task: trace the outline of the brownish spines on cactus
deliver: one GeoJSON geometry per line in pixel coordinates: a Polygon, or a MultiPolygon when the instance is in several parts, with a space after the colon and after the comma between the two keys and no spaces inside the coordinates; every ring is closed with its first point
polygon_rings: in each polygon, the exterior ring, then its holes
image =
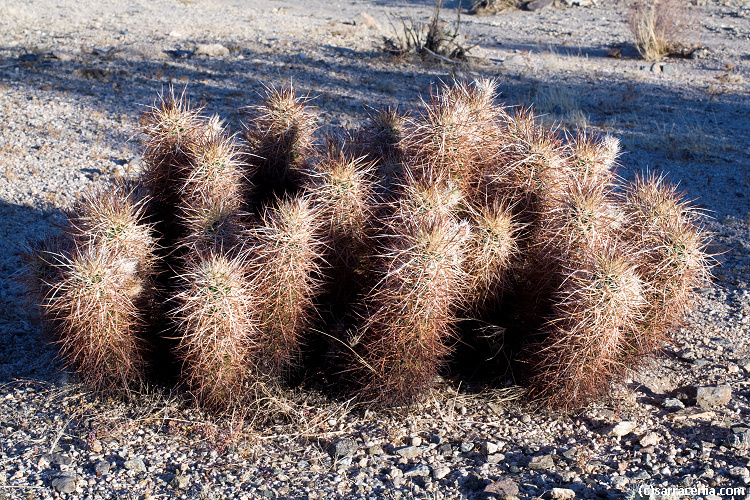
{"type": "Polygon", "coordinates": [[[306,331],[315,314],[314,299],[319,292],[320,284],[317,277],[322,259],[323,247],[319,239],[320,225],[320,214],[308,198],[293,198],[280,201],[265,210],[261,222],[249,232],[254,258],[251,280],[253,288],[258,291],[260,299],[257,307],[262,334],[261,339],[262,358],[265,370],[271,375],[283,375],[292,367],[296,366],[306,331]]]}
{"type": "Polygon", "coordinates": [[[317,128],[317,117],[307,105],[309,99],[305,97],[297,97],[293,86],[282,88],[266,87],[264,104],[251,108],[245,135],[248,145],[248,161],[257,168],[256,179],[259,186],[269,188],[278,195],[282,190],[297,189],[306,176],[307,163],[314,154],[314,134],[317,128]]]}
{"type": "Polygon", "coordinates": [[[47,315],[54,323],[61,355],[69,366],[77,372],[83,381],[97,391],[115,392],[138,387],[142,381],[143,372],[145,367],[144,344],[142,340],[143,316],[131,291],[134,287],[133,280],[141,280],[123,266],[120,257],[110,249],[91,242],[76,247],[69,255],[62,255],[54,264],[59,274],[43,303],[47,315]]]}
{"type": "Polygon", "coordinates": [[[248,267],[243,253],[230,257],[211,251],[186,257],[179,277],[178,292],[174,299],[176,305],[170,314],[176,322],[180,338],[177,351],[183,363],[182,374],[195,397],[203,405],[211,409],[224,410],[242,402],[244,385],[255,370],[253,357],[260,347],[260,334],[256,317],[259,290],[253,288],[248,279],[248,267]]]}
{"type": "Polygon", "coordinates": [[[140,180],[158,204],[172,205],[175,201],[176,191],[181,186],[178,170],[188,162],[186,156],[188,144],[205,134],[205,119],[201,114],[201,108],[192,108],[185,96],[184,92],[177,97],[171,87],[168,92],[160,95],[159,101],[149,108],[142,118],[142,126],[141,131],[144,138],[144,160],[146,167],[140,180]]]}
{"type": "Polygon", "coordinates": [[[533,374],[531,381],[538,394],[554,406],[569,408],[579,407],[608,392],[611,382],[625,371],[627,361],[636,347],[639,329],[645,313],[647,290],[634,265],[627,260],[628,248],[613,242],[585,252],[567,269],[561,286],[554,299],[553,316],[544,328],[548,337],[540,344],[533,346],[532,363],[533,374]]]}
{"type": "Polygon", "coordinates": [[[471,221],[472,235],[466,254],[466,274],[470,284],[467,296],[473,310],[478,311],[492,306],[496,306],[502,294],[507,288],[507,275],[518,250],[518,236],[522,227],[516,221],[512,209],[499,203],[489,206],[481,207],[472,214],[471,221]]]}
{"type": "Polygon", "coordinates": [[[705,252],[709,236],[702,223],[702,216],[685,201],[675,186],[668,185],[663,178],[652,175],[637,178],[627,189],[625,195],[625,210],[631,218],[629,230],[629,236],[638,250],[638,265],[644,278],[651,286],[649,323],[643,328],[652,340],[644,340],[644,352],[651,353],[664,340],[668,329],[681,324],[689,307],[696,297],[695,289],[704,285],[709,280],[710,256],[705,252]]]}
{"type": "Polygon", "coordinates": [[[354,369],[362,386],[360,397],[379,405],[410,403],[431,386],[450,349],[456,309],[461,305],[467,281],[462,268],[466,243],[469,237],[468,225],[456,222],[452,217],[442,217],[438,215],[429,219],[396,217],[381,257],[380,282],[364,300],[370,312],[361,331],[360,355],[354,369]]]}

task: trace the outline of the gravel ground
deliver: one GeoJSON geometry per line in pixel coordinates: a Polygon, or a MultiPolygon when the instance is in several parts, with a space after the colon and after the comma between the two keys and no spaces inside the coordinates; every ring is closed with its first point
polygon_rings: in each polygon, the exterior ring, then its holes
{"type": "Polygon", "coordinates": [[[630,497],[639,487],[684,488],[671,498],[750,498],[750,423],[750,192],[750,97],[750,5],[747,1],[710,0],[695,6],[700,22],[694,40],[705,48],[692,59],[670,59],[655,67],[637,58],[624,19],[625,3],[607,0],[535,12],[515,11],[488,17],[461,16],[461,27],[479,60],[470,66],[393,60],[380,53],[379,40],[402,15],[425,20],[433,8],[429,0],[332,2],[147,0],[127,2],[0,0],[0,233],[5,248],[0,263],[0,498],[164,498],[609,498],[630,497]],[[622,176],[648,170],[670,174],[711,215],[718,265],[714,286],[701,291],[703,301],[663,355],[638,371],[609,400],[574,414],[560,415],[521,402],[515,387],[472,395],[449,381],[439,384],[424,404],[410,410],[373,413],[311,393],[298,397],[292,424],[283,419],[262,429],[236,418],[218,422],[158,387],[128,403],[96,399],[61,369],[53,349],[43,343],[35,313],[24,304],[18,284],[12,279],[19,269],[18,251],[25,239],[54,230],[64,208],[83,187],[138,173],[141,164],[133,135],[140,111],[168,84],[186,85],[192,99],[239,128],[243,106],[256,102],[263,83],[292,83],[315,98],[323,128],[360,124],[368,106],[395,104],[408,109],[437,81],[485,76],[498,78],[503,99],[513,105],[535,104],[549,121],[611,133],[623,139],[622,176]],[[621,50],[621,58],[607,57],[607,50],[621,50]]]}

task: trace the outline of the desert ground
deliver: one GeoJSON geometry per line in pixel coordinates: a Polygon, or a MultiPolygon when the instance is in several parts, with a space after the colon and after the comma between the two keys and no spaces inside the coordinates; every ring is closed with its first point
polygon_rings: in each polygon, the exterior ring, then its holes
{"type": "Polygon", "coordinates": [[[441,16],[452,27],[460,10],[461,43],[471,48],[469,61],[393,57],[382,50],[383,40],[407,22],[427,23],[435,5],[432,0],[362,0],[349,2],[246,0],[50,1],[0,0],[0,231],[3,251],[0,265],[0,498],[637,498],[750,498],[750,209],[750,4],[745,0],[701,0],[690,4],[697,26],[685,35],[693,54],[650,63],[639,56],[627,23],[628,2],[616,0],[576,0],[535,11],[519,9],[486,16],[472,15],[456,1],[446,1],[441,16]],[[413,110],[437,83],[480,78],[496,78],[501,100],[509,106],[533,106],[545,122],[571,131],[582,130],[617,136],[623,145],[619,174],[626,178],[653,171],[677,183],[707,215],[717,262],[712,285],[700,290],[701,300],[670,346],[614,390],[611,398],[567,415],[524,402],[516,385],[476,392],[447,379],[416,407],[377,412],[311,392],[294,408],[280,408],[278,421],[259,427],[241,417],[216,419],[194,408],[184,395],[158,387],[127,402],[96,397],[68,373],[42,334],[37,312],[25,302],[19,282],[20,253],[26,241],[58,230],[65,210],[81,189],[140,173],[142,161],[137,135],[140,114],[170,85],[184,89],[191,101],[224,118],[233,130],[241,130],[245,107],[258,103],[264,85],[292,85],[317,108],[321,130],[361,126],[370,109],[388,105],[413,110]]]}

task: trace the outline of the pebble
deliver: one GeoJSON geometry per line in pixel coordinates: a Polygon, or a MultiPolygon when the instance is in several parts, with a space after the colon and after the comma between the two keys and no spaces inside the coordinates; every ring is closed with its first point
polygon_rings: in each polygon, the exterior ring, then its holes
{"type": "Polygon", "coordinates": [[[415,458],[420,456],[428,449],[425,447],[409,446],[396,450],[396,454],[403,458],[407,459],[407,460],[415,458]]]}
{"type": "Polygon", "coordinates": [[[336,459],[340,458],[347,457],[354,455],[358,449],[358,445],[353,439],[349,438],[338,439],[331,447],[330,452],[332,458],[336,459]]]}
{"type": "Polygon", "coordinates": [[[575,496],[575,491],[565,488],[552,488],[550,492],[551,498],[557,500],[572,500],[575,496]]]}
{"type": "Polygon", "coordinates": [[[214,44],[198,44],[194,52],[194,55],[200,55],[212,57],[220,57],[225,56],[229,54],[229,49],[221,44],[216,43],[214,44]]]}
{"type": "Polygon", "coordinates": [[[421,437],[417,436],[416,436],[411,439],[411,445],[414,446],[418,447],[422,444],[422,440],[421,437]]]}
{"type": "Polygon", "coordinates": [[[519,493],[519,486],[511,479],[505,478],[498,481],[493,482],[486,486],[483,492],[487,495],[495,495],[501,498],[516,497],[519,493]]]}
{"type": "Polygon", "coordinates": [[[133,470],[136,472],[146,472],[146,466],[141,458],[138,457],[131,460],[125,461],[123,465],[125,469],[129,470],[133,470]]]}
{"type": "Polygon", "coordinates": [[[497,464],[505,460],[505,455],[501,453],[496,453],[488,455],[487,456],[487,463],[493,464],[497,464]]]}
{"type": "Polygon", "coordinates": [[[640,438],[639,442],[642,447],[654,446],[660,441],[660,437],[656,432],[651,432],[646,434],[640,438]]]}
{"type": "Polygon", "coordinates": [[[102,444],[101,441],[97,440],[92,443],[91,447],[91,451],[94,453],[98,454],[102,452],[103,450],[102,444]]]}
{"type": "Polygon", "coordinates": [[[439,466],[435,468],[434,468],[432,472],[433,477],[435,480],[439,480],[447,476],[451,471],[450,467],[444,466],[439,466]]]}
{"type": "Polygon", "coordinates": [[[54,489],[61,493],[72,493],[76,490],[77,476],[75,473],[69,472],[60,472],[52,476],[51,485],[54,489]]]}
{"type": "Polygon", "coordinates": [[[494,454],[498,451],[498,447],[496,443],[490,442],[489,441],[484,444],[484,452],[486,455],[490,455],[494,454]]]}
{"type": "Polygon", "coordinates": [[[738,366],[740,367],[744,370],[748,372],[750,372],[750,358],[744,358],[737,361],[738,366]]]}
{"type": "Polygon", "coordinates": [[[546,470],[554,468],[554,460],[552,454],[550,454],[533,457],[529,463],[528,467],[533,470],[546,470]]]}
{"type": "Polygon", "coordinates": [[[94,470],[97,475],[103,475],[107,474],[110,470],[111,465],[108,461],[102,460],[98,460],[94,465],[94,470]]]}
{"type": "Polygon", "coordinates": [[[732,392],[730,386],[726,384],[715,386],[703,386],[697,388],[696,401],[701,408],[708,409],[719,406],[724,406],[729,403],[732,397],[732,392]]]}
{"type": "Polygon", "coordinates": [[[631,421],[623,421],[609,428],[607,433],[606,431],[606,435],[615,436],[619,438],[624,436],[632,432],[636,428],[637,424],[631,421]]]}
{"type": "Polygon", "coordinates": [[[663,403],[663,407],[666,409],[684,409],[685,407],[684,403],[680,400],[675,398],[666,398],[663,403]]]}
{"type": "Polygon", "coordinates": [[[423,464],[419,464],[405,472],[404,475],[406,477],[415,477],[413,476],[425,477],[430,475],[430,469],[427,465],[423,464]]]}
{"type": "Polygon", "coordinates": [[[462,442],[459,447],[460,452],[464,453],[468,453],[474,449],[474,443],[472,442],[462,442]]]}
{"type": "Polygon", "coordinates": [[[532,0],[525,5],[524,9],[531,11],[540,11],[550,7],[553,3],[553,0],[532,0]]]}
{"type": "Polygon", "coordinates": [[[189,484],[189,478],[184,475],[179,474],[175,475],[170,484],[174,489],[186,489],[189,484]]]}
{"type": "Polygon", "coordinates": [[[367,454],[372,455],[381,455],[385,452],[384,451],[382,447],[378,445],[374,445],[367,448],[367,454]]]}

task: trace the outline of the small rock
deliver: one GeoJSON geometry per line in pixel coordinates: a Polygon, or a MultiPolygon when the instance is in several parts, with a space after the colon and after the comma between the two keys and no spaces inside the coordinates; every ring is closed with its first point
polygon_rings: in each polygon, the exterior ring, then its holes
{"type": "Polygon", "coordinates": [[[130,460],[125,461],[123,465],[127,470],[133,470],[137,472],[146,472],[146,466],[141,458],[137,457],[137,458],[130,460]]]}
{"type": "Polygon", "coordinates": [[[453,453],[453,449],[450,443],[443,443],[437,447],[437,452],[445,456],[451,456],[453,453]]]}
{"type": "Polygon", "coordinates": [[[173,489],[186,489],[189,484],[189,480],[187,476],[179,474],[174,476],[174,477],[170,483],[173,489]]]}
{"type": "Polygon", "coordinates": [[[73,459],[60,453],[53,453],[49,458],[50,463],[54,465],[61,466],[70,467],[73,463],[73,459]]]}
{"type": "Polygon", "coordinates": [[[709,364],[709,360],[701,359],[699,358],[692,361],[692,365],[698,368],[701,368],[709,364]]]}
{"type": "Polygon", "coordinates": [[[493,482],[485,487],[484,492],[487,495],[495,495],[507,499],[510,497],[515,497],[519,494],[519,489],[516,483],[512,480],[508,478],[493,482]]]}
{"type": "Polygon", "coordinates": [[[575,493],[573,490],[564,488],[552,488],[550,492],[551,498],[558,500],[570,500],[575,497],[575,493]]]}
{"type": "Polygon", "coordinates": [[[74,55],[72,53],[60,50],[52,50],[51,55],[56,59],[62,62],[68,62],[74,59],[74,55]]]}
{"type": "Polygon", "coordinates": [[[533,0],[525,4],[524,8],[529,11],[540,11],[551,6],[554,0],[533,0]]]}
{"type": "Polygon", "coordinates": [[[733,477],[740,479],[744,477],[750,476],[750,471],[747,467],[735,466],[736,467],[731,467],[729,470],[729,474],[733,477]]]}
{"type": "Polygon", "coordinates": [[[353,20],[356,26],[361,26],[367,29],[372,30],[380,30],[381,26],[379,22],[371,15],[365,12],[363,12],[356,15],[353,20]]]}
{"type": "Polygon", "coordinates": [[[229,49],[221,44],[215,43],[217,44],[198,44],[194,52],[194,55],[200,55],[212,57],[218,57],[225,56],[229,54],[229,49]]]}
{"type": "Polygon", "coordinates": [[[447,476],[451,471],[450,467],[444,466],[441,466],[434,468],[432,472],[433,477],[435,480],[439,480],[447,476]]]}
{"type": "Polygon", "coordinates": [[[172,30],[174,31],[169,32],[168,36],[172,37],[173,38],[180,38],[183,36],[182,33],[172,30]]]}
{"type": "Polygon", "coordinates": [[[430,475],[430,470],[428,466],[424,464],[420,464],[405,472],[404,475],[406,477],[414,477],[416,476],[421,477],[425,477],[430,475]]]}
{"type": "Polygon", "coordinates": [[[733,433],[729,435],[728,439],[728,443],[730,447],[738,450],[746,450],[750,449],[750,431],[742,431],[744,432],[733,433]]]}
{"type": "Polygon", "coordinates": [[[474,443],[470,442],[462,442],[459,447],[460,452],[464,453],[468,453],[474,449],[474,443]]]}
{"type": "Polygon", "coordinates": [[[612,481],[612,487],[618,489],[622,490],[629,484],[629,480],[627,477],[623,476],[616,476],[612,481]]]}
{"type": "Polygon", "coordinates": [[[554,463],[553,456],[550,454],[544,455],[533,457],[529,463],[528,467],[533,470],[546,470],[554,468],[554,463]]]}
{"type": "Polygon", "coordinates": [[[606,435],[611,436],[615,436],[619,438],[624,436],[632,432],[636,428],[637,424],[631,421],[623,421],[607,429],[606,435]]]}
{"type": "Polygon", "coordinates": [[[563,457],[569,461],[571,461],[575,460],[578,453],[578,448],[574,447],[571,447],[571,448],[562,453],[563,457]]]}
{"type": "Polygon", "coordinates": [[[639,481],[643,481],[647,480],[651,478],[651,475],[645,471],[640,471],[639,473],[635,475],[632,479],[639,481]]]}
{"type": "Polygon", "coordinates": [[[411,445],[414,446],[419,446],[422,444],[422,440],[421,437],[417,436],[416,436],[411,439],[411,445]]]}
{"type": "Polygon", "coordinates": [[[396,454],[406,459],[412,459],[422,455],[426,450],[428,448],[424,447],[409,446],[396,450],[396,454]]]}
{"type": "Polygon", "coordinates": [[[662,64],[660,63],[656,62],[652,64],[650,68],[650,71],[656,73],[661,73],[662,71],[662,64]]]}
{"type": "Polygon", "coordinates": [[[489,441],[485,443],[484,447],[484,451],[486,455],[490,455],[494,454],[498,451],[498,447],[496,443],[490,442],[489,441]]]}
{"type": "Polygon", "coordinates": [[[94,453],[98,454],[102,452],[103,450],[102,443],[98,440],[97,440],[92,443],[91,447],[91,451],[94,453]]]}
{"type": "Polygon", "coordinates": [[[660,437],[656,432],[650,432],[641,437],[639,441],[642,447],[654,446],[659,443],[660,437]]]}
{"type": "Polygon", "coordinates": [[[367,448],[367,454],[372,455],[380,455],[384,453],[384,451],[382,447],[378,445],[374,445],[367,448]]]}
{"type": "Polygon", "coordinates": [[[69,494],[74,492],[76,490],[77,474],[70,472],[61,472],[63,473],[58,473],[53,476],[51,482],[51,486],[56,490],[61,493],[65,493],[69,494]]]}
{"type": "Polygon", "coordinates": [[[110,463],[104,460],[98,460],[94,465],[94,470],[97,475],[102,475],[106,474],[110,471],[110,467],[111,467],[110,463]]]}
{"type": "Polygon", "coordinates": [[[684,403],[680,400],[675,398],[667,398],[663,403],[663,407],[666,409],[684,409],[685,407],[684,403]]]}
{"type": "Polygon", "coordinates": [[[669,64],[664,64],[662,67],[662,72],[666,75],[671,75],[675,73],[675,68],[673,65],[669,64]]]}
{"type": "Polygon", "coordinates": [[[710,55],[710,50],[708,48],[702,47],[692,51],[690,54],[690,58],[695,59],[699,59],[704,58],[710,55]]]}
{"type": "Polygon", "coordinates": [[[501,453],[496,453],[488,455],[487,456],[487,463],[493,464],[497,464],[505,460],[505,455],[501,453]]]}
{"type": "Polygon", "coordinates": [[[737,362],[738,366],[745,370],[745,371],[750,372],[750,358],[742,358],[744,359],[739,359],[737,362]]]}
{"type": "Polygon", "coordinates": [[[342,438],[333,443],[330,450],[329,449],[332,458],[337,459],[354,455],[358,449],[358,445],[353,439],[349,438],[342,438]]]}
{"type": "Polygon", "coordinates": [[[522,423],[529,423],[531,422],[531,418],[530,415],[525,414],[521,419],[522,423]]]}
{"type": "Polygon", "coordinates": [[[698,387],[696,398],[697,403],[701,408],[708,409],[719,406],[723,406],[729,403],[732,396],[732,392],[730,386],[724,383],[723,385],[698,387]]]}

